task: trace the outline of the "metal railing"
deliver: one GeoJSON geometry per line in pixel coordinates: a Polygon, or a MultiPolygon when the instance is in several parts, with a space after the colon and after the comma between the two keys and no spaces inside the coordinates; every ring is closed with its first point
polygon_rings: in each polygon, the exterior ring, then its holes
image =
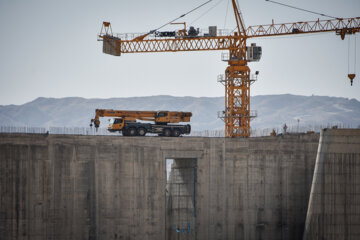
{"type": "Polygon", "coordinates": [[[111,133],[105,128],[99,128],[97,131],[95,128],[75,127],[50,127],[46,128],[42,127],[17,126],[0,126],[0,133],[17,133],[38,134],[56,134],[77,135],[119,135],[119,133],[111,133]]]}
{"type": "MultiPolygon", "coordinates": [[[[219,74],[217,77],[217,82],[219,82],[223,84],[225,84],[228,80],[224,74],[219,74]]],[[[253,84],[256,80],[257,82],[258,76],[257,74],[256,74],[251,74],[249,78],[250,84],[253,84]]]]}
{"type": "MultiPolygon", "coordinates": [[[[241,117],[241,115],[235,116],[231,115],[230,117],[230,115],[226,115],[225,111],[218,111],[218,118],[225,119],[223,118],[228,118],[232,117],[236,118],[237,117],[241,117]]],[[[258,110],[250,110],[249,117],[252,118],[256,118],[258,116],[257,111],[258,110]]]]}
{"type": "MultiPolygon", "coordinates": [[[[90,135],[94,136],[99,135],[99,136],[106,135],[121,136],[122,134],[117,132],[113,133],[109,132],[106,128],[100,128],[96,131],[94,128],[76,127],[51,127],[47,128],[41,127],[17,126],[0,126],[0,133],[15,133],[38,134],[50,134],[55,135],[59,134],[64,135],[90,135]]],[[[296,134],[314,132],[320,132],[321,129],[328,128],[360,128],[360,125],[355,127],[347,124],[338,123],[340,124],[314,125],[291,125],[287,126],[286,133],[282,127],[267,128],[257,128],[251,129],[251,137],[255,137],[270,136],[270,133],[274,130],[277,135],[282,134],[296,134]]],[[[225,130],[194,130],[188,135],[184,135],[184,137],[225,137],[225,130]]],[[[149,134],[149,136],[157,136],[154,134],[149,134]]]]}
{"type": "MultiPolygon", "coordinates": [[[[127,41],[135,39],[137,37],[144,36],[142,35],[148,34],[145,32],[141,32],[143,33],[115,33],[114,36],[121,39],[123,41],[127,41]]],[[[171,37],[160,37],[153,33],[146,36],[145,40],[159,39],[174,38],[183,38],[183,36],[175,34],[175,36],[171,37]]],[[[215,36],[228,36],[232,34],[233,33],[232,30],[226,29],[217,29],[217,35],[215,36]]],[[[202,29],[199,29],[199,32],[197,36],[194,37],[213,37],[209,35],[209,29],[205,28],[202,29]]],[[[176,29],[175,31],[171,31],[176,33],[177,31],[176,29]]]]}

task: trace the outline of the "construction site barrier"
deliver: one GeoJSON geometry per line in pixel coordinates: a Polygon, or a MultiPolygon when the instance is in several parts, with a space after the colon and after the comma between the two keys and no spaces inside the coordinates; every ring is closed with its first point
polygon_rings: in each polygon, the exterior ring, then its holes
{"type": "MultiPolygon", "coordinates": [[[[108,135],[121,136],[122,134],[117,132],[113,133],[109,132],[106,128],[99,128],[96,130],[95,128],[77,127],[47,127],[49,128],[41,127],[19,126],[0,126],[0,133],[17,133],[40,134],[56,134],[79,135],[108,135]]],[[[293,125],[287,126],[286,131],[282,127],[272,128],[257,128],[251,130],[251,137],[271,136],[269,135],[274,130],[277,135],[281,134],[304,133],[320,132],[321,129],[328,128],[354,128],[354,126],[343,124],[328,124],[326,125],[311,125],[305,126],[293,125]]],[[[202,130],[196,131],[196,130],[187,135],[182,135],[185,137],[225,137],[225,130],[202,130]]],[[[157,134],[147,134],[147,136],[154,136],[157,134]]],[[[358,125],[357,128],[360,128],[358,125]]]]}

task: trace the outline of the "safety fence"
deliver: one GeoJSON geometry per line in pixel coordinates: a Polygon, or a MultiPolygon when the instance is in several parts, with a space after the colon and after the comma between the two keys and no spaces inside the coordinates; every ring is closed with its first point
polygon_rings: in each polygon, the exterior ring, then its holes
{"type": "Polygon", "coordinates": [[[14,126],[0,126],[0,133],[18,133],[39,134],[57,134],[78,135],[118,135],[118,133],[111,133],[105,128],[99,128],[96,130],[95,128],[75,127],[50,127],[46,128],[42,127],[14,126]]]}
{"type": "MultiPolygon", "coordinates": [[[[106,128],[99,128],[96,130],[95,128],[75,127],[47,127],[49,128],[41,127],[17,126],[0,126],[0,133],[16,133],[39,134],[55,134],[78,135],[113,135],[118,136],[122,133],[114,133],[108,132],[106,128]]],[[[275,131],[276,135],[283,134],[291,134],[313,132],[320,132],[321,129],[326,128],[354,128],[354,126],[343,124],[328,124],[326,125],[310,125],[306,126],[292,125],[284,127],[270,128],[256,128],[251,130],[251,136],[253,137],[270,136],[271,132],[275,131]]],[[[187,136],[194,137],[225,137],[225,130],[206,130],[198,131],[194,130],[188,135],[184,135],[186,138],[187,136]]],[[[150,136],[156,134],[147,134],[150,136]]],[[[358,125],[357,128],[360,128],[358,125]]]]}

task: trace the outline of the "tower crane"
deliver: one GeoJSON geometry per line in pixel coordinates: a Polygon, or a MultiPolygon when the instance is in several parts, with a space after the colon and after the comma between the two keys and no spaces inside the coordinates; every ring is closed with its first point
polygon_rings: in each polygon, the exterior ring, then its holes
{"type": "Polygon", "coordinates": [[[198,51],[227,50],[229,53],[222,56],[223,60],[227,61],[228,65],[223,76],[217,79],[225,85],[225,108],[220,117],[225,121],[225,137],[250,137],[250,122],[251,118],[256,116],[256,112],[250,111],[250,86],[256,79],[250,75],[250,69],[247,62],[255,61],[259,61],[261,56],[261,47],[255,45],[247,46],[247,40],[254,38],[274,36],[305,34],[325,32],[334,32],[343,39],[348,35],[354,34],[360,31],[360,17],[352,18],[334,18],[326,20],[322,20],[318,19],[314,21],[298,22],[278,24],[274,23],[263,25],[250,26],[246,28],[236,0],[231,0],[236,22],[236,30],[230,33],[225,33],[217,31],[216,27],[209,27],[209,33],[204,34],[200,34],[198,30],[191,26],[187,32],[185,22],[184,25],[185,29],[172,32],[161,32],[154,30],[144,34],[120,34],[115,36],[112,31],[110,22],[104,22],[98,39],[103,41],[103,52],[111,55],[118,56],[129,53],[173,52],[188,51],[198,51]]]}

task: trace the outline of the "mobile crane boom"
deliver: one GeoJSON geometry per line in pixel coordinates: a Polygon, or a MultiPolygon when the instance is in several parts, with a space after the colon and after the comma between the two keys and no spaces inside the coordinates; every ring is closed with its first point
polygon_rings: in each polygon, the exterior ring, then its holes
{"type": "Polygon", "coordinates": [[[184,30],[181,30],[182,35],[175,32],[167,32],[162,34],[158,34],[154,31],[144,34],[133,35],[125,34],[114,36],[109,22],[103,22],[103,24],[99,39],[103,41],[103,53],[110,54],[116,56],[126,53],[174,52],[183,51],[198,51],[221,50],[228,50],[229,53],[225,59],[228,63],[225,74],[218,79],[225,87],[225,108],[220,117],[225,121],[225,137],[250,137],[250,122],[251,118],[256,116],[255,112],[250,111],[250,85],[256,80],[250,76],[250,68],[246,65],[252,61],[259,61],[261,56],[261,47],[254,45],[246,46],[247,39],[253,38],[285,35],[304,34],[324,32],[336,32],[343,40],[347,34],[354,34],[360,31],[360,17],[354,18],[339,18],[324,20],[278,24],[259,25],[246,28],[237,4],[236,0],[232,0],[232,4],[237,27],[237,31],[228,34],[215,31],[211,31],[209,26],[209,33],[202,35],[192,27],[184,35],[184,30]]]}
{"type": "Polygon", "coordinates": [[[190,125],[175,125],[170,123],[190,122],[192,114],[191,112],[158,111],[130,111],[124,110],[102,109],[95,109],[95,117],[91,121],[90,126],[94,125],[96,129],[100,126],[100,117],[110,117],[115,118],[113,122],[108,127],[108,131],[113,132],[122,132],[124,136],[143,136],[147,133],[154,133],[165,136],[173,136],[177,137],[183,134],[189,134],[191,130],[190,125]],[[154,123],[136,122],[136,120],[146,121],[150,121],[154,123]]]}

